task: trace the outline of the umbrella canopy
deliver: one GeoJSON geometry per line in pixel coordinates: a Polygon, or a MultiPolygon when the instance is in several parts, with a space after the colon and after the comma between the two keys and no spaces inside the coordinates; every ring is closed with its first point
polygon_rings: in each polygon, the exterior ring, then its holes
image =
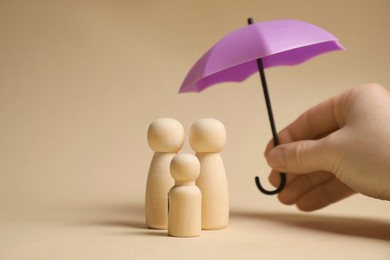
{"type": "Polygon", "coordinates": [[[231,81],[236,82],[240,82],[244,80],[254,73],[258,71],[257,59],[262,58],[264,68],[269,68],[274,66],[289,65],[297,65],[317,55],[331,51],[344,49],[333,35],[319,27],[305,22],[294,20],[273,20],[253,24],[234,31],[227,35],[218,42],[197,61],[187,75],[180,88],[179,92],[200,92],[208,87],[218,83],[231,81]]]}

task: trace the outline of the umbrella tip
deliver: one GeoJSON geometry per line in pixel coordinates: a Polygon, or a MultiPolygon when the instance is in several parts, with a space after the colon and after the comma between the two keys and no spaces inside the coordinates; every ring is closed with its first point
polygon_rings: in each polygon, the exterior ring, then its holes
{"type": "Polygon", "coordinates": [[[253,19],[254,18],[250,17],[247,19],[248,25],[249,25],[254,23],[253,19]]]}

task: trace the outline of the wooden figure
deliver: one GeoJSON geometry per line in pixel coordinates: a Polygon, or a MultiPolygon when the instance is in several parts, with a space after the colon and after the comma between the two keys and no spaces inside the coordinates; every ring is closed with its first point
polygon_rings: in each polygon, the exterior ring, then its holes
{"type": "Polygon", "coordinates": [[[168,195],[169,189],[173,186],[174,182],[170,174],[170,163],[172,159],[182,147],[184,143],[184,129],[181,123],[174,119],[166,118],[160,118],[151,123],[148,129],[147,137],[150,148],[155,152],[153,157],[151,163],[147,179],[145,199],[145,211],[146,223],[149,228],[158,229],[167,229],[168,225],[168,195]]]}
{"type": "Polygon", "coordinates": [[[168,197],[169,204],[168,221],[168,235],[178,237],[195,237],[200,235],[201,229],[201,209],[202,197],[201,192],[195,184],[195,180],[199,176],[200,170],[200,163],[196,156],[189,154],[177,154],[172,160],[170,166],[171,174],[175,181],[175,185],[170,189],[168,197]]]}
{"type": "Polygon", "coordinates": [[[227,178],[222,158],[219,153],[224,147],[226,143],[226,133],[224,125],[218,120],[210,118],[196,120],[191,127],[189,137],[191,146],[200,162],[201,168],[200,177],[196,180],[196,184],[200,189],[202,193],[202,229],[214,230],[215,229],[223,229],[228,225],[229,217],[229,199],[227,178]]]}

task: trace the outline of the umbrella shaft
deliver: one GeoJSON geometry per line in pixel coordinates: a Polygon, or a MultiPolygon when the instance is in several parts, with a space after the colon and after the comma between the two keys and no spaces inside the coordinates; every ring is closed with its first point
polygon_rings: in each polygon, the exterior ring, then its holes
{"type": "Polygon", "coordinates": [[[279,141],[277,133],[274,119],[273,114],[271,103],[268,90],[265,74],[262,60],[260,57],[257,61],[258,69],[260,73],[260,76],[264,94],[266,105],[270,123],[272,133],[273,137],[274,146],[275,146],[279,145],[279,141]]]}

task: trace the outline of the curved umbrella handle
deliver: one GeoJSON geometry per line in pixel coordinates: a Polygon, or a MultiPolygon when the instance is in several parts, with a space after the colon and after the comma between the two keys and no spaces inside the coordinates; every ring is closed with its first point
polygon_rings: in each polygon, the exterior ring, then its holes
{"type": "MultiPolygon", "coordinates": [[[[266,105],[270,123],[272,133],[273,137],[274,146],[280,145],[279,144],[279,142],[273,115],[272,108],[267,85],[264,69],[262,58],[258,58],[257,60],[257,64],[263,89],[266,105]]],[[[261,186],[259,177],[255,176],[255,182],[258,189],[264,194],[269,195],[273,195],[277,194],[281,192],[285,186],[286,182],[286,177],[285,173],[280,173],[280,175],[281,181],[279,186],[276,190],[272,191],[269,191],[265,189],[261,186]]],[[[253,24],[253,20],[252,18],[248,18],[247,23],[248,21],[248,26],[249,25],[253,24]]]]}
{"type": "Polygon", "coordinates": [[[279,193],[284,189],[286,182],[286,174],[281,172],[280,175],[280,183],[279,187],[275,190],[271,191],[269,191],[265,189],[261,186],[260,179],[257,175],[255,178],[255,182],[257,187],[263,194],[270,195],[274,195],[279,193]]]}

